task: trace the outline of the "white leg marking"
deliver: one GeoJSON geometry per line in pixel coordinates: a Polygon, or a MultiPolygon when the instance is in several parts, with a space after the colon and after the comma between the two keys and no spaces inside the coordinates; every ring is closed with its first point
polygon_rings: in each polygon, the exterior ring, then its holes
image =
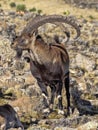
{"type": "Polygon", "coordinates": [[[42,92],[42,96],[47,100],[48,105],[49,105],[49,101],[47,96],[43,93],[42,92]]]}
{"type": "Polygon", "coordinates": [[[58,95],[57,99],[58,97],[58,99],[62,97],[61,95],[58,95]]]}
{"type": "Polygon", "coordinates": [[[47,99],[49,98],[43,93],[42,92],[42,96],[47,99]]]}
{"type": "Polygon", "coordinates": [[[43,110],[43,113],[50,113],[50,109],[48,108],[47,108],[43,110]]]}
{"type": "Polygon", "coordinates": [[[60,114],[64,115],[64,111],[59,109],[58,112],[58,114],[60,114]]]}

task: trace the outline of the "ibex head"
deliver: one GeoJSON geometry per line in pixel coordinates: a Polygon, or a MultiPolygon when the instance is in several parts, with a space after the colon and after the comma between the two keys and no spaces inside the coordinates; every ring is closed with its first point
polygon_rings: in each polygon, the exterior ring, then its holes
{"type": "Polygon", "coordinates": [[[31,43],[34,43],[36,37],[34,32],[31,37],[31,35],[21,34],[20,35],[15,37],[15,40],[14,38],[11,44],[11,48],[15,50],[16,52],[16,57],[19,58],[21,57],[23,49],[24,50],[29,50],[29,49],[31,45],[31,43]]]}
{"type": "Polygon", "coordinates": [[[27,35],[24,34],[23,36],[23,34],[19,36],[14,37],[16,38],[12,40],[14,41],[11,43],[11,47],[16,50],[18,49],[16,48],[28,49],[29,46],[31,42],[31,37],[27,35]]]}

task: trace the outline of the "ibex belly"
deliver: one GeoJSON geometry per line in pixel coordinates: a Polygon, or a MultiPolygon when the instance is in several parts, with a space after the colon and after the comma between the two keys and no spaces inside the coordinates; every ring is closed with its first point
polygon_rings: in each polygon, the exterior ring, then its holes
{"type": "Polygon", "coordinates": [[[58,64],[57,63],[53,64],[39,65],[41,64],[36,63],[36,61],[31,61],[30,63],[30,67],[32,75],[37,79],[39,79],[44,82],[49,83],[55,80],[62,80],[63,78],[66,74],[67,72],[68,74],[69,69],[67,65],[65,65],[67,66],[62,67],[58,64]],[[63,72],[64,67],[67,69],[63,72]],[[62,78],[61,76],[62,74],[62,78]]]}

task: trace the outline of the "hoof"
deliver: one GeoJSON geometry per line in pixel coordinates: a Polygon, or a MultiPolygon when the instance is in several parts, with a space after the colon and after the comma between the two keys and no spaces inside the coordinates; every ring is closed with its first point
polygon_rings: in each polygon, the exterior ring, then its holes
{"type": "Polygon", "coordinates": [[[48,108],[47,108],[43,110],[43,113],[50,113],[50,109],[48,108]]]}
{"type": "Polygon", "coordinates": [[[24,128],[19,127],[18,130],[24,130],[24,128]]]}
{"type": "Polygon", "coordinates": [[[67,116],[70,116],[73,112],[72,113],[72,108],[69,108],[67,111],[67,116]]]}
{"type": "Polygon", "coordinates": [[[60,114],[64,115],[64,111],[59,109],[58,112],[58,114],[60,114]]]}
{"type": "Polygon", "coordinates": [[[1,125],[1,130],[4,130],[5,128],[5,124],[1,125]]]}
{"type": "Polygon", "coordinates": [[[53,113],[53,104],[50,104],[49,108],[51,113],[52,111],[53,113]]]}

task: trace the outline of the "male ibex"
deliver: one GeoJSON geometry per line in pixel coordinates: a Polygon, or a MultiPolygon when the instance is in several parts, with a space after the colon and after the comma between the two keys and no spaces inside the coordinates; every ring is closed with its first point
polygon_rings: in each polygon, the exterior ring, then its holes
{"type": "Polygon", "coordinates": [[[69,116],[70,112],[70,101],[69,82],[69,57],[65,47],[64,44],[46,44],[42,37],[38,35],[35,35],[36,30],[41,26],[44,24],[48,23],[52,23],[55,24],[55,22],[67,23],[75,28],[77,32],[77,34],[76,38],[78,38],[80,35],[80,30],[77,24],[69,17],[58,15],[50,15],[48,16],[41,16],[34,18],[36,19],[31,19],[31,20],[26,26],[22,32],[20,36],[16,36],[16,37],[11,45],[12,48],[16,50],[18,58],[19,57],[21,57],[23,49],[24,50],[28,50],[30,55],[30,67],[32,75],[37,79],[38,84],[42,91],[42,93],[46,107],[51,108],[47,110],[49,110],[52,108],[54,100],[54,93],[56,92],[58,98],[58,102],[59,112],[64,113],[63,111],[62,98],[61,94],[62,90],[62,86],[64,85],[66,90],[67,104],[67,113],[69,116]],[[50,103],[48,99],[47,87],[45,86],[49,85],[51,89],[51,98],[50,103]]]}

